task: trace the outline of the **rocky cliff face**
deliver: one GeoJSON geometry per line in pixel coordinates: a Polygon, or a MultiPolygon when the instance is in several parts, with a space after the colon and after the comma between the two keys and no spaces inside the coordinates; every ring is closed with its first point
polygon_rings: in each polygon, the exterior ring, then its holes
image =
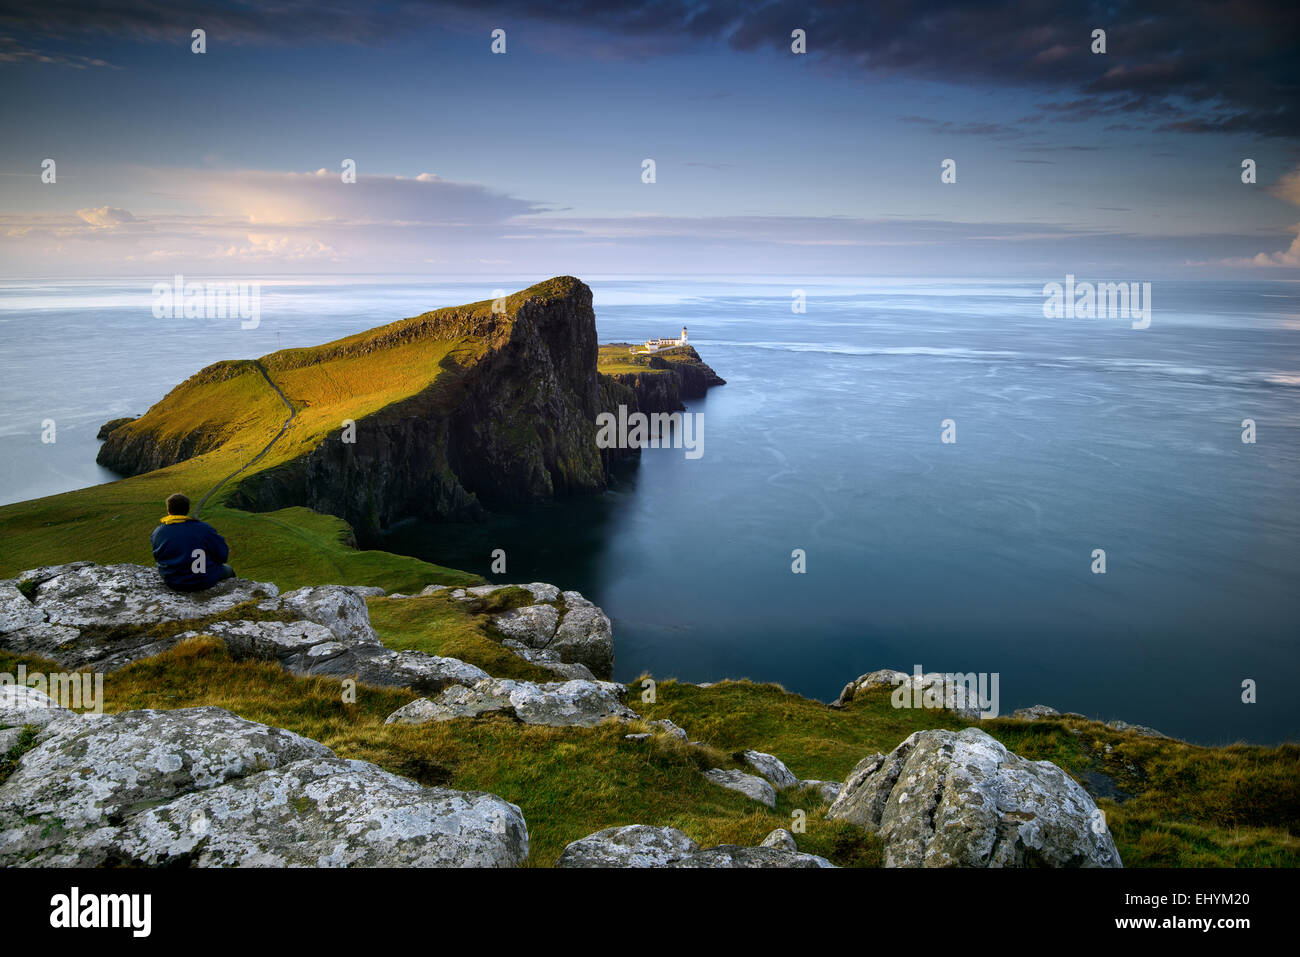
{"type": "Polygon", "coordinates": [[[620,357],[620,362],[644,366],[644,371],[622,371],[606,373],[608,378],[631,389],[636,397],[638,410],[648,413],[684,411],[683,399],[702,398],[710,387],[726,383],[700,357],[692,346],[674,347],[663,354],[634,355],[624,359],[620,357]]]}
{"type": "Polygon", "coordinates": [[[531,502],[605,487],[608,465],[595,443],[593,424],[607,392],[595,370],[597,342],[589,287],[575,279],[565,278],[544,285],[552,288],[527,297],[509,314],[445,316],[435,333],[447,340],[469,336],[486,345],[479,356],[444,359],[442,373],[430,388],[359,421],[355,443],[347,443],[335,432],[301,459],[242,480],[230,504],[257,511],[298,504],[345,518],[363,540],[405,517],[459,520],[481,517],[485,505],[531,502]]]}
{"type": "MultiPolygon", "coordinates": [[[[636,402],[631,389],[598,373],[596,328],[589,287],[570,276],[543,282],[510,298],[504,312],[493,312],[489,303],[440,310],[312,350],[289,350],[263,358],[261,364],[221,363],[204,370],[173,391],[193,406],[194,388],[254,369],[272,385],[280,374],[300,374],[304,366],[338,360],[384,362],[384,351],[425,339],[454,344],[425,388],[356,420],[355,442],[346,442],[340,429],[322,435],[305,453],[271,467],[246,472],[238,478],[228,504],[259,512],[298,504],[346,519],[362,542],[373,541],[379,531],[406,517],[460,521],[481,517],[488,506],[531,502],[604,488],[612,461],[638,452],[599,450],[594,422],[599,412],[636,402]]],[[[108,430],[99,463],[129,476],[167,466],[220,446],[232,437],[217,425],[179,434],[150,427],[155,410],[141,420],[108,430]]]]}

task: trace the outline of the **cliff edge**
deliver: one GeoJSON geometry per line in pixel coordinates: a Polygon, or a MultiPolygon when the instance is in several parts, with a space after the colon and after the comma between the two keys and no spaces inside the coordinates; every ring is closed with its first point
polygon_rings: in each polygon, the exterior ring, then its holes
{"type": "Polygon", "coordinates": [[[604,487],[615,454],[596,447],[594,421],[599,412],[635,402],[631,389],[597,372],[598,348],[590,288],[574,277],[557,277],[505,298],[433,311],[316,347],[282,350],[255,360],[218,362],[188,378],[138,420],[114,423],[96,460],[116,472],[132,476],[188,461],[225,486],[226,505],[261,512],[298,504],[346,519],[363,542],[403,517],[459,520],[480,518],[488,505],[538,501],[604,487]]]}

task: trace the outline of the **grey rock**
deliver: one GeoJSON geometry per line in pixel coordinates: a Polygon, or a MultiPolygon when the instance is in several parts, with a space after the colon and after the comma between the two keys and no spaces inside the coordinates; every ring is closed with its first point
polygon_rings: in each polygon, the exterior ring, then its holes
{"type": "Polygon", "coordinates": [[[530,592],[533,596],[536,602],[543,603],[553,603],[558,601],[561,593],[559,588],[551,584],[537,582],[533,582],[519,586],[530,592]]]}
{"type": "Polygon", "coordinates": [[[667,719],[658,719],[645,722],[649,725],[661,729],[662,732],[683,741],[687,741],[689,736],[687,735],[686,731],[667,719]]]}
{"type": "Polygon", "coordinates": [[[445,704],[437,706],[428,698],[419,698],[406,704],[389,715],[385,720],[385,724],[407,724],[418,725],[440,720],[449,720],[450,718],[444,715],[445,704]]]}
{"type": "Polygon", "coordinates": [[[16,580],[0,581],[0,634],[17,631],[28,628],[47,625],[47,615],[18,589],[16,580]]]}
{"type": "Polygon", "coordinates": [[[0,684],[0,727],[12,730],[12,734],[7,735],[8,744],[0,747],[0,753],[8,751],[18,740],[24,727],[31,726],[45,728],[57,722],[79,716],[58,704],[53,698],[37,689],[13,684],[0,684]]]}
{"type": "Polygon", "coordinates": [[[1036,720],[1041,718],[1058,716],[1061,713],[1052,707],[1040,704],[1036,704],[1025,708],[1016,709],[1013,713],[1012,718],[1031,720],[1036,720]]]}
{"type": "Polygon", "coordinates": [[[602,610],[574,591],[564,591],[563,596],[566,606],[566,610],[556,630],[555,635],[547,648],[558,653],[563,661],[582,663],[598,678],[607,679],[613,674],[614,648],[611,622],[602,610]]]}
{"type": "MultiPolygon", "coordinates": [[[[124,623],[141,626],[200,618],[222,612],[240,604],[276,597],[279,593],[275,585],[239,579],[228,579],[205,591],[190,593],[174,591],[163,583],[156,569],[134,564],[98,565],[87,561],[25,571],[15,579],[0,583],[15,586],[22,580],[35,585],[34,607],[46,623],[73,627],[118,625],[124,623]]],[[[7,603],[0,606],[0,636],[30,620],[30,611],[20,620],[9,619],[7,603]]]]}
{"type": "Polygon", "coordinates": [[[771,808],[776,806],[776,793],[771,783],[763,778],[736,770],[731,770],[712,768],[704,772],[706,778],[715,784],[738,792],[771,808]]]}
{"type": "Polygon", "coordinates": [[[1140,736],[1146,737],[1161,738],[1171,740],[1168,735],[1149,727],[1133,724],[1118,719],[1106,722],[1106,727],[1119,731],[1130,731],[1140,736]]]}
{"type": "Polygon", "coordinates": [[[797,842],[792,832],[784,828],[777,828],[772,831],[760,842],[760,846],[794,851],[798,850],[797,842]]]}
{"type": "Polygon", "coordinates": [[[832,864],[824,858],[798,852],[788,831],[781,829],[772,832],[761,847],[726,845],[702,849],[686,834],[673,828],[642,825],[629,825],[604,829],[572,843],[562,852],[556,866],[563,868],[639,868],[662,867],[689,868],[830,868],[832,864]]]}
{"type": "Polygon", "coordinates": [[[198,866],[331,867],[509,867],[522,865],[528,854],[528,832],[520,809],[491,794],[423,787],[368,763],[335,759],[302,761],[184,797],[136,816],[114,843],[126,859],[149,867],[181,861],[198,866]]]}
{"type": "Polygon", "coordinates": [[[846,780],[843,792],[827,812],[827,819],[850,821],[879,836],[884,845],[886,867],[953,867],[1050,866],[1121,867],[1119,855],[1101,813],[1085,790],[1051,762],[1032,762],[1018,756],[976,727],[958,731],[936,730],[915,732],[888,755],[875,754],[861,761],[846,780]]]}
{"type": "Polygon", "coordinates": [[[293,672],[314,676],[351,677],[361,683],[379,686],[408,688],[428,694],[435,694],[455,685],[472,685],[489,677],[483,669],[459,660],[415,651],[397,652],[379,645],[346,647],[337,654],[312,655],[311,651],[323,652],[323,646],[310,650],[303,661],[288,660],[285,665],[293,672]]]}
{"type": "MultiPolygon", "coordinates": [[[[396,652],[378,643],[351,644],[335,639],[335,633],[323,625],[311,621],[277,622],[234,621],[212,623],[201,632],[221,639],[235,658],[258,658],[274,660],[291,673],[306,676],[353,678],[359,682],[376,686],[409,688],[426,693],[437,693],[452,685],[470,685],[489,677],[482,669],[459,660],[415,651],[396,652]]],[[[192,631],[177,635],[175,641],[200,633],[192,631]]]]}
{"type": "Polygon", "coordinates": [[[364,762],[341,760],[322,744],[284,730],[250,722],[215,707],[170,711],[137,711],[99,717],[75,717],[49,725],[0,790],[0,866],[196,865],[201,866],[506,866],[523,862],[529,840],[522,816],[517,807],[488,794],[424,787],[364,762]]]}
{"type": "Polygon", "coordinates": [[[751,750],[742,752],[742,759],[760,775],[771,783],[778,791],[798,786],[799,780],[780,760],[772,755],[751,750]]]}
{"type": "Polygon", "coordinates": [[[557,652],[543,648],[532,648],[514,639],[504,639],[501,644],[526,661],[551,671],[565,680],[581,679],[596,680],[594,676],[586,666],[578,663],[570,663],[561,661],[557,652]]]}
{"type": "Polygon", "coordinates": [[[379,644],[379,638],[371,625],[365,599],[353,588],[333,585],[324,585],[301,588],[282,595],[283,607],[303,618],[328,627],[338,640],[350,644],[379,644]]]}
{"type": "Polygon", "coordinates": [[[684,833],[673,828],[642,825],[629,825],[601,830],[567,845],[556,864],[559,868],[622,867],[636,868],[661,867],[699,851],[698,845],[684,833]]]}
{"type": "Polygon", "coordinates": [[[666,865],[675,868],[834,868],[833,864],[826,859],[815,855],[773,847],[748,847],[733,845],[723,845],[703,850],[666,865]]]}
{"type": "Polygon", "coordinates": [[[624,735],[624,739],[637,742],[643,742],[651,739],[655,736],[649,732],[643,732],[641,733],[632,733],[624,735]]]}
{"type": "Polygon", "coordinates": [[[532,648],[545,649],[554,638],[560,617],[558,609],[549,604],[536,604],[510,610],[494,617],[493,624],[505,637],[522,643],[532,648]]]}
{"type": "Polygon", "coordinates": [[[622,686],[615,683],[579,680],[544,683],[488,678],[475,683],[472,687],[452,686],[424,705],[414,701],[388,717],[387,722],[420,723],[503,713],[512,715],[524,723],[561,727],[592,727],[611,719],[625,720],[638,717],[621,702],[622,686]]]}
{"type": "Polygon", "coordinates": [[[336,641],[334,633],[324,625],[311,621],[240,621],[210,623],[201,631],[190,631],[177,635],[178,639],[205,634],[221,639],[235,659],[255,658],[278,661],[291,658],[326,642],[344,646],[336,641]]]}

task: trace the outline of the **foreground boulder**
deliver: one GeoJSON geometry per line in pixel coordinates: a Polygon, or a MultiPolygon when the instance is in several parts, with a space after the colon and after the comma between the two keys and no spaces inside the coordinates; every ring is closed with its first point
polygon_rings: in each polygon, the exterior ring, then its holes
{"type": "MultiPolygon", "coordinates": [[[[288,731],[244,720],[220,708],[128,712],[105,716],[82,716],[47,707],[58,719],[47,722],[0,791],[0,866],[499,866],[521,865],[528,853],[527,828],[519,808],[490,794],[424,787],[365,762],[340,759],[326,746],[288,731]]],[[[41,703],[21,710],[10,700],[5,720],[39,724],[41,703]]]]}
{"type": "Polygon", "coordinates": [[[755,846],[720,845],[672,862],[669,866],[675,868],[806,868],[830,868],[835,867],[830,861],[819,856],[775,847],[755,846]]]}
{"type": "Polygon", "coordinates": [[[601,830],[568,845],[555,865],[561,868],[634,868],[664,867],[685,868],[826,868],[835,866],[824,858],[798,851],[789,832],[783,832],[790,840],[767,842],[774,837],[770,834],[761,847],[726,845],[703,849],[686,834],[674,828],[630,825],[601,830]]]}
{"type": "Polygon", "coordinates": [[[565,848],[555,866],[563,868],[619,867],[635,868],[660,867],[699,851],[699,845],[682,831],[668,827],[655,827],[644,825],[631,825],[604,829],[572,843],[565,848]]]}
{"type": "Polygon", "coordinates": [[[877,754],[861,761],[847,779],[841,794],[827,812],[828,819],[850,821],[877,835],[883,843],[886,867],[1120,867],[1120,858],[1100,810],[1081,786],[1049,761],[1027,761],[975,727],[958,732],[939,730],[915,732],[888,755],[877,754]]]}

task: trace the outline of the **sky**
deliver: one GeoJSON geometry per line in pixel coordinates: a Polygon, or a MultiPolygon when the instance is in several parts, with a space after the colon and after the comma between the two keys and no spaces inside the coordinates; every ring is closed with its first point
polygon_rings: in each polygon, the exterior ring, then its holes
{"type": "Polygon", "coordinates": [[[140,0],[81,6],[55,1],[0,7],[0,277],[232,277],[292,274],[569,275],[880,275],[1147,278],[1300,278],[1300,13],[1295,3],[1046,3],[1042,2],[744,3],[674,0],[644,5],[565,0],[549,3],[168,3],[140,0]],[[1242,160],[1254,159],[1257,182],[1242,183],[1242,160]],[[806,53],[792,51],[792,31],[805,31],[806,53]],[[205,30],[205,53],[193,52],[193,30],[205,30]],[[355,161],[356,182],[343,182],[343,161],[355,161]],[[1105,30],[1106,52],[1093,52],[1095,29],[1105,30]],[[505,30],[505,53],[492,52],[496,29],[505,30]],[[942,182],[944,160],[955,162],[955,182],[942,182]],[[644,160],[654,160],[654,183],[643,181],[644,160]]]}

